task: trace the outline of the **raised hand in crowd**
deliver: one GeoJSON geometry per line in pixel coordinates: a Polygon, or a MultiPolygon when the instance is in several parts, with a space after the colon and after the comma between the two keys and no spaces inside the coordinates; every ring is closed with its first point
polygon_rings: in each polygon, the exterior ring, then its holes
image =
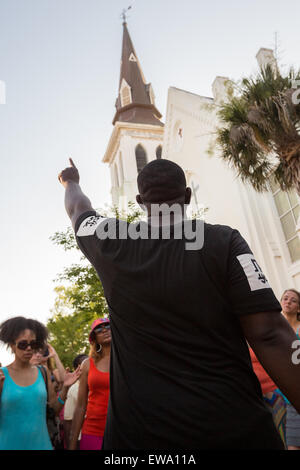
{"type": "Polygon", "coordinates": [[[81,214],[88,211],[93,210],[90,200],[85,196],[81,189],[79,185],[79,173],[72,159],[70,157],[70,167],[64,169],[58,176],[59,181],[65,188],[65,207],[74,228],[77,219],[81,214]]]}
{"type": "Polygon", "coordinates": [[[76,183],[79,184],[79,179],[80,179],[78,170],[74,163],[72,159],[70,157],[69,161],[71,166],[64,169],[58,176],[59,181],[60,181],[63,186],[66,186],[67,183],[71,181],[76,183]]]}
{"type": "Polygon", "coordinates": [[[56,381],[60,384],[64,382],[66,371],[56,351],[53,346],[48,343],[47,345],[49,352],[49,354],[48,359],[49,359],[53,358],[55,362],[55,367],[52,371],[56,381]]]}

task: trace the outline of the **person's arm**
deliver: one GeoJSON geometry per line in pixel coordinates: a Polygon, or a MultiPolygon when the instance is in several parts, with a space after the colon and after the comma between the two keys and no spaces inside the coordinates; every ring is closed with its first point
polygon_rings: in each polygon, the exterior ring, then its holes
{"type": "Polygon", "coordinates": [[[298,339],[295,332],[280,312],[266,312],[262,313],[251,314],[240,317],[240,323],[244,333],[245,337],[262,365],[274,382],[287,397],[300,414],[300,365],[294,364],[292,358],[295,351],[292,347],[293,342],[298,339]]]}
{"type": "Polygon", "coordinates": [[[77,381],[81,375],[81,371],[79,366],[74,373],[70,373],[67,368],[65,377],[62,388],[59,394],[60,400],[64,403],[61,403],[56,395],[54,388],[51,382],[50,372],[47,370],[48,389],[49,399],[49,406],[54,409],[57,416],[63,407],[67,396],[67,393],[71,385],[77,381]]]}
{"type": "Polygon", "coordinates": [[[70,443],[70,437],[72,422],[72,420],[64,420],[63,422],[64,436],[66,448],[69,449],[70,443]]]}
{"type": "Polygon", "coordinates": [[[47,345],[50,353],[49,358],[52,357],[54,358],[56,366],[56,368],[53,372],[53,374],[55,377],[58,383],[63,383],[65,376],[66,372],[64,367],[60,360],[60,359],[57,353],[53,347],[49,344],[47,345]]]}
{"type": "Polygon", "coordinates": [[[85,361],[82,367],[82,374],[80,378],[78,394],[77,403],[74,413],[72,423],[70,435],[69,440],[69,450],[77,450],[77,443],[78,439],[83,423],[87,407],[89,389],[88,391],[88,381],[89,361],[85,361]]]}
{"type": "Polygon", "coordinates": [[[84,194],[81,189],[79,185],[79,173],[72,159],[69,159],[71,166],[67,168],[60,173],[58,177],[60,182],[65,188],[65,206],[67,213],[71,220],[74,229],[76,221],[81,214],[88,211],[93,210],[90,200],[84,194]]]}
{"type": "Polygon", "coordinates": [[[69,447],[70,441],[70,436],[72,421],[77,402],[78,394],[79,383],[77,383],[69,389],[65,403],[64,410],[64,417],[63,424],[65,444],[66,449],[70,448],[69,447]]]}

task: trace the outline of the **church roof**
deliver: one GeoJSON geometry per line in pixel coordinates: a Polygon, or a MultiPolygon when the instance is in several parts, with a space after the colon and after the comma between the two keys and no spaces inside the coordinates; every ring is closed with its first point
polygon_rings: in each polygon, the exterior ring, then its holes
{"type": "Polygon", "coordinates": [[[214,101],[214,98],[210,97],[208,97],[191,92],[183,89],[176,87],[173,86],[169,88],[172,89],[173,89],[186,94],[197,96],[199,98],[211,101],[214,101]]]}
{"type": "Polygon", "coordinates": [[[113,124],[118,121],[125,122],[163,126],[163,123],[159,120],[162,116],[155,106],[153,91],[151,85],[146,83],[145,79],[128,31],[126,21],[123,24],[123,36],[122,53],[118,99],[116,101],[116,113],[114,117],[113,124]],[[126,100],[122,97],[122,93],[126,94],[126,100]]]}

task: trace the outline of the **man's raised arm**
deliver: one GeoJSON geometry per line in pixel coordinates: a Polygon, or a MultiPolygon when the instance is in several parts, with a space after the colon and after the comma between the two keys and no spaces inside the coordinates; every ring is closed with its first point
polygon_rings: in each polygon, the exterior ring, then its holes
{"type": "Polygon", "coordinates": [[[79,173],[72,159],[70,157],[69,161],[71,166],[65,169],[59,174],[58,178],[60,182],[65,188],[65,206],[67,213],[71,220],[74,229],[76,221],[81,214],[87,211],[93,210],[90,200],[83,193],[79,185],[79,173]]]}

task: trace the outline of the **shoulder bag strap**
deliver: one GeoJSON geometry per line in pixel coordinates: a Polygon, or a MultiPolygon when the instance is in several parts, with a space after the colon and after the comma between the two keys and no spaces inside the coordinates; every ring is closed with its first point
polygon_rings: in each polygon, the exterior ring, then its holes
{"type": "Polygon", "coordinates": [[[49,400],[48,393],[48,383],[47,374],[45,369],[44,366],[37,366],[41,371],[45,384],[47,393],[47,404],[49,400]]]}

